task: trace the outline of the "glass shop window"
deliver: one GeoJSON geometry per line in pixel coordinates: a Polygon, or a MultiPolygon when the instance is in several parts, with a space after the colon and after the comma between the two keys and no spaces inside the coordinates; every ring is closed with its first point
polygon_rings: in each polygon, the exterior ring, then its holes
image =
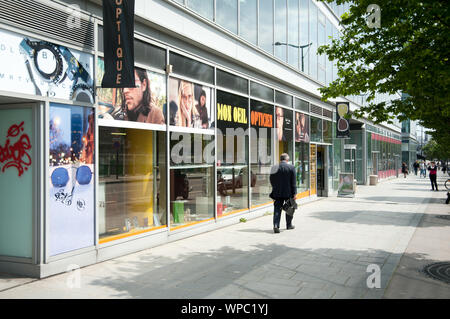
{"type": "Polygon", "coordinates": [[[214,149],[215,141],[213,135],[209,135],[185,133],[172,132],[170,142],[170,160],[171,164],[170,173],[170,221],[172,230],[188,225],[193,225],[206,220],[214,219],[214,149]]]}
{"type": "Polygon", "coordinates": [[[251,170],[252,174],[251,181],[251,206],[253,207],[269,203],[272,201],[269,196],[272,190],[270,182],[270,174],[273,163],[273,148],[274,120],[274,105],[264,103],[255,100],[251,100],[251,123],[250,136],[251,158],[251,170]]]}
{"type": "Polygon", "coordinates": [[[217,198],[217,214],[219,218],[225,215],[239,212],[248,209],[248,183],[249,179],[248,154],[249,139],[248,132],[248,99],[240,96],[225,92],[217,91],[217,198]]]}
{"type": "Polygon", "coordinates": [[[123,128],[100,127],[99,152],[99,182],[98,199],[99,205],[98,220],[100,239],[100,244],[166,227],[166,185],[167,181],[166,172],[166,132],[123,128]]]}

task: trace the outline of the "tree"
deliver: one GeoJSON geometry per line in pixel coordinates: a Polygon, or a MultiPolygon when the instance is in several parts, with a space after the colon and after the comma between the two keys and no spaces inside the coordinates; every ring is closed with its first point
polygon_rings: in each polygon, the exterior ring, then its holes
{"type": "Polygon", "coordinates": [[[450,157],[450,149],[444,145],[438,143],[434,140],[432,140],[426,144],[423,148],[423,151],[427,159],[434,160],[436,159],[441,160],[448,160],[450,157]]]}
{"type": "MultiPolygon", "coordinates": [[[[324,100],[341,96],[356,95],[367,95],[367,103],[353,113],[355,117],[366,117],[376,123],[389,122],[396,116],[399,120],[419,120],[420,124],[434,131],[432,135],[438,143],[450,142],[450,132],[449,128],[450,118],[450,69],[449,65],[450,47],[450,7],[447,1],[439,0],[380,0],[375,2],[381,9],[381,27],[370,27],[366,21],[370,14],[366,10],[373,0],[350,1],[336,0],[337,4],[351,2],[350,11],[341,16],[342,34],[341,39],[334,39],[330,45],[321,46],[317,52],[327,54],[329,59],[337,62],[338,78],[327,87],[320,89],[324,100]],[[404,98],[395,100],[390,103],[383,102],[375,103],[375,95],[383,93],[392,94],[405,93],[404,98]]],[[[328,3],[333,0],[320,0],[328,3]]]]}

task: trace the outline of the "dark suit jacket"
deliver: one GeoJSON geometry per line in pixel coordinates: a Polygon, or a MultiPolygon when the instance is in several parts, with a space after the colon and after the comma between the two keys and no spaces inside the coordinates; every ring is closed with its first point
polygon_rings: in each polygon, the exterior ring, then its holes
{"type": "Polygon", "coordinates": [[[269,196],[274,200],[279,199],[286,199],[294,197],[297,193],[296,182],[296,177],[295,166],[282,162],[278,165],[274,165],[271,169],[270,181],[272,186],[272,191],[269,196]]]}

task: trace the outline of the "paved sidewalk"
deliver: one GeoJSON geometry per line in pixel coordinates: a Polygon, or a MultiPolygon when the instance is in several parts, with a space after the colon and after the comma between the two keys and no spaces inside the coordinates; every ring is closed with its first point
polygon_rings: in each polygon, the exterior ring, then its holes
{"type": "Polygon", "coordinates": [[[81,287],[70,289],[67,284],[71,278],[71,274],[63,274],[40,280],[8,278],[0,279],[0,298],[221,298],[384,298],[415,297],[438,298],[450,298],[450,285],[429,278],[419,272],[423,265],[436,261],[450,261],[450,247],[449,242],[450,220],[437,220],[434,215],[449,214],[449,206],[444,204],[446,196],[442,184],[440,192],[430,192],[429,180],[410,175],[406,179],[400,178],[383,182],[376,186],[358,186],[356,198],[342,198],[332,197],[302,205],[294,218],[295,229],[288,231],[282,228],[280,234],[272,234],[272,216],[266,216],[199,235],[81,269],[81,287]],[[372,274],[367,272],[368,265],[377,265],[381,270],[381,287],[371,289],[367,287],[367,278],[372,274]],[[414,292],[426,287],[421,294],[414,292]]]}

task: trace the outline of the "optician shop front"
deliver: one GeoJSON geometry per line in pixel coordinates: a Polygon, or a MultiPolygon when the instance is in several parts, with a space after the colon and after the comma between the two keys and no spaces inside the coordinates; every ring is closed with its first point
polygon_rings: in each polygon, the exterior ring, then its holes
{"type": "Polygon", "coordinates": [[[100,85],[104,72],[101,20],[83,19],[88,35],[80,44],[61,36],[55,37],[48,31],[17,28],[7,24],[0,24],[0,199],[0,271],[42,277],[67,271],[74,265],[81,267],[239,222],[240,218],[255,218],[273,210],[269,177],[271,166],[278,163],[280,153],[288,153],[297,171],[298,200],[307,201],[316,198],[318,171],[323,163],[316,160],[318,150],[324,153],[328,170],[323,173],[331,191],[339,170],[334,168],[334,148],[342,149],[342,143],[334,144],[333,107],[313,105],[305,98],[270,85],[264,81],[221,66],[169,44],[157,41],[142,33],[135,33],[135,89],[101,89],[100,85]]]}

